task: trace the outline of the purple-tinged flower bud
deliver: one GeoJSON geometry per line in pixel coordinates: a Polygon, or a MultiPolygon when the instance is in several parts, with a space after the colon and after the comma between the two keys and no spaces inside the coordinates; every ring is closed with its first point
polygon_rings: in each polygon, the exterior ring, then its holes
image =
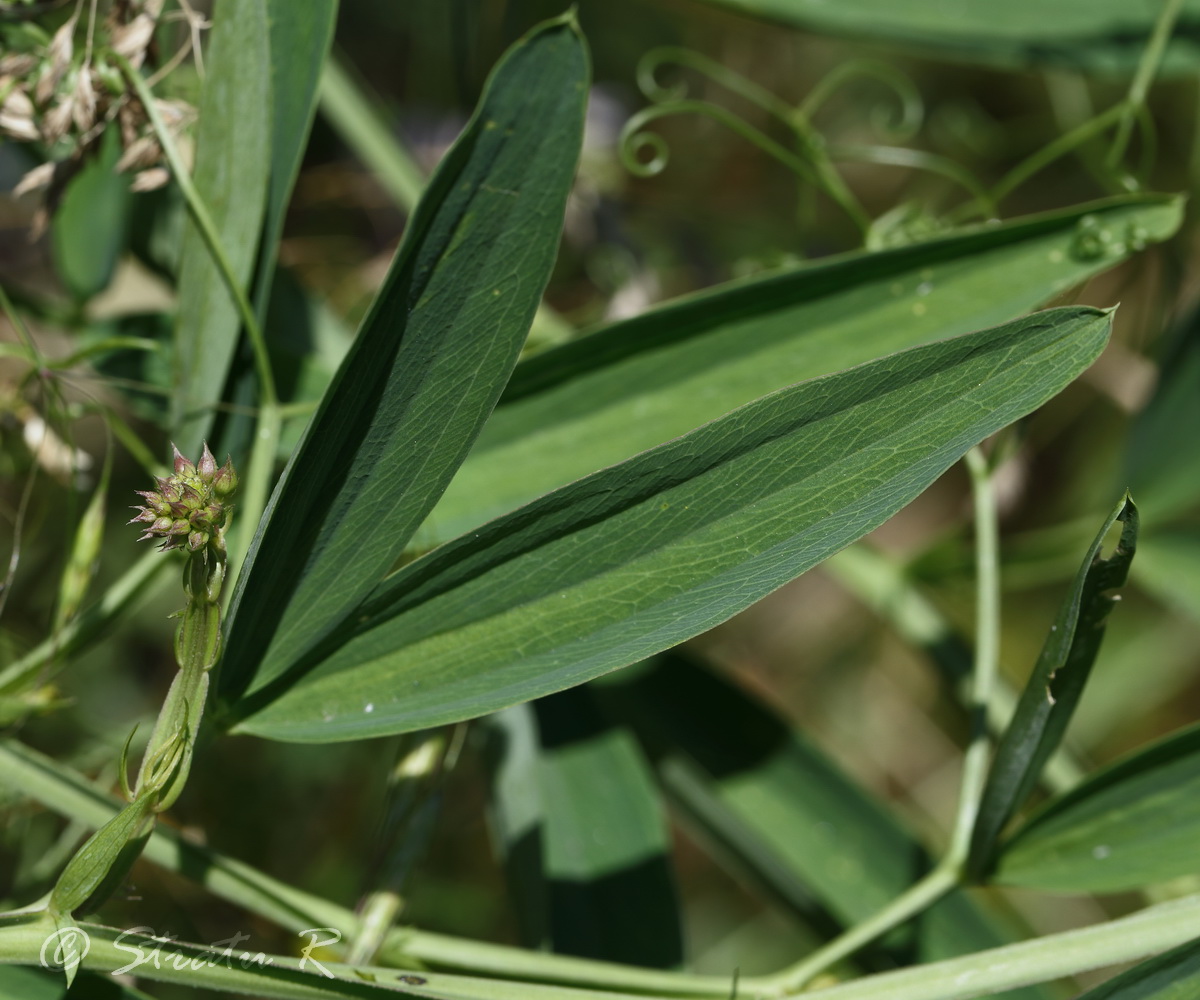
{"type": "Polygon", "coordinates": [[[172,479],[156,478],[156,482],[159,486],[159,492],[164,501],[170,502],[179,500],[181,492],[180,484],[172,479]]]}
{"type": "Polygon", "coordinates": [[[187,459],[181,454],[176,446],[172,444],[174,456],[174,471],[176,476],[196,477],[196,468],[194,464],[187,459]]]}
{"type": "Polygon", "coordinates": [[[214,476],[217,470],[217,466],[215,460],[208,447],[205,441],[201,458],[196,466],[197,473],[200,479],[206,484],[211,484],[214,476]]]}
{"type": "Polygon", "coordinates": [[[164,540],[160,547],[163,551],[186,547],[194,553],[211,546],[216,553],[224,553],[224,535],[232,505],[224,501],[237,489],[237,478],[230,460],[219,470],[206,443],[201,456],[196,464],[185,459],[173,445],[175,473],[169,477],[155,479],[157,491],[137,491],[146,504],[132,508],[139,513],[129,522],[148,525],[142,538],[156,537],[164,540]]]}
{"type": "Polygon", "coordinates": [[[227,458],[226,463],[216,472],[212,482],[212,491],[216,497],[223,500],[231,496],[236,492],[238,485],[238,478],[233,468],[231,459],[227,458]]]}

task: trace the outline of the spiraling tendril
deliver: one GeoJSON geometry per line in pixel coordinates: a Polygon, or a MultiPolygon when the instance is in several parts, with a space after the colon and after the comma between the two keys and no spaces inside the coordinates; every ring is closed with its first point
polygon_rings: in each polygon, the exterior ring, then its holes
{"type": "Polygon", "coordinates": [[[804,182],[818,186],[845,211],[864,234],[870,227],[870,219],[843,181],[826,154],[823,137],[810,126],[805,116],[769,91],[699,53],[675,47],[663,47],[649,51],[639,63],[637,74],[639,88],[654,105],[633,115],[622,130],[619,146],[619,156],[624,166],[638,177],[654,176],[666,168],[670,154],[666,141],[658,134],[642,131],[654,119],[676,114],[693,113],[710,117],[742,136],[792,171],[804,182]],[[697,72],[747,100],[784,124],[795,137],[797,153],[792,151],[732,112],[712,102],[687,98],[687,86],[682,80],[668,87],[659,83],[657,72],[668,63],[697,72]],[[649,160],[641,159],[648,150],[652,154],[649,160]]]}
{"type": "MultiPolygon", "coordinates": [[[[812,118],[839,89],[857,79],[868,78],[881,82],[895,94],[898,106],[888,109],[877,107],[871,118],[878,131],[894,138],[911,136],[921,127],[925,109],[911,79],[884,64],[868,60],[855,60],[841,65],[825,76],[798,107],[792,106],[768,90],[699,53],[676,47],[660,47],[645,53],[637,68],[638,87],[653,105],[633,115],[622,130],[618,153],[623,164],[635,176],[648,177],[661,173],[669,163],[670,152],[665,138],[644,128],[652,121],[670,115],[690,113],[707,116],[742,136],[796,174],[804,182],[817,186],[836,202],[865,234],[871,220],[837,172],[823,136],[812,124],[812,118]],[[719,104],[688,97],[687,81],[681,79],[669,85],[660,82],[659,71],[670,65],[693,71],[753,104],[788,128],[795,138],[794,152],[719,104]]],[[[934,155],[904,150],[888,156],[876,152],[891,147],[851,147],[841,151],[841,158],[900,164],[940,173],[962,184],[975,196],[984,212],[991,208],[985,192],[968,172],[934,155]]]]}
{"type": "Polygon", "coordinates": [[[707,101],[695,100],[676,100],[644,109],[631,116],[622,129],[619,145],[619,155],[624,166],[637,176],[648,177],[661,173],[669,161],[669,149],[665,140],[656,133],[643,131],[645,126],[656,119],[676,114],[691,113],[704,115],[726,126],[776,159],[806,181],[814,182],[816,178],[809,164],[777,142],[727,109],[707,101]],[[644,161],[638,158],[647,148],[654,153],[652,160],[644,161]]]}
{"type": "Polygon", "coordinates": [[[920,129],[924,121],[925,109],[917,87],[908,76],[885,64],[871,60],[855,59],[839,65],[819,80],[794,113],[810,121],[838,90],[856,80],[873,79],[890,89],[898,102],[893,109],[882,103],[877,104],[871,109],[870,120],[873,128],[889,141],[902,141],[912,138],[920,129]]]}

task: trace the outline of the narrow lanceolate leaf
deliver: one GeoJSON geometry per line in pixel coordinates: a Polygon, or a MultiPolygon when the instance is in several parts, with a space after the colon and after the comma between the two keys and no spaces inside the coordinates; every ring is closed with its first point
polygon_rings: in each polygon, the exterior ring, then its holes
{"type": "Polygon", "coordinates": [[[1196,846],[1200,841],[1200,727],[1190,727],[1130,756],[1101,771],[1067,795],[1050,803],[1017,831],[1000,853],[993,881],[1053,891],[1084,892],[1117,892],[1196,873],[1199,867],[1196,846]]]}
{"type": "Polygon", "coordinates": [[[274,679],[344,619],[382,579],[457,469],[510,374],[554,262],[566,201],[580,149],[588,75],[588,56],[572,16],[544,24],[512,48],[492,74],[473,120],[443,160],[410,223],[386,281],[272,499],[238,584],[223,669],[225,691],[254,690],[274,679]]]}
{"type": "MultiPolygon", "coordinates": [[[[245,288],[252,274],[266,201],[271,119],[267,0],[220,0],[215,7],[196,137],[195,186],[208,209],[236,280],[245,288]]],[[[198,452],[220,397],[241,328],[232,297],[196,227],[189,222],[184,238],[178,281],[179,301],[175,382],[170,415],[175,443],[187,454],[198,452]]]]}
{"type": "MultiPolygon", "coordinates": [[[[926,0],[840,0],[836,3],[814,3],[809,0],[709,0],[725,7],[809,31],[922,48],[938,55],[1007,67],[1050,65],[1100,73],[1132,73],[1137,66],[1162,5],[1156,4],[1131,5],[1123,0],[1056,0],[1051,5],[1034,0],[1016,0],[1000,5],[958,0],[933,5],[926,0]]],[[[1200,65],[1200,49],[1195,30],[1200,21],[1200,1],[1186,0],[1164,62],[1168,71],[1185,72],[1200,65]]]]}
{"type": "Polygon", "coordinates": [[[669,857],[670,843],[660,796],[632,733],[604,717],[587,688],[581,687],[500,712],[502,756],[493,791],[497,833],[502,833],[512,893],[523,913],[530,946],[548,944],[554,952],[645,966],[673,968],[683,961],[681,923],[669,857]]]}
{"type": "Polygon", "coordinates": [[[1177,198],[1139,196],[1102,202],[994,226],[978,227],[915,246],[868,254],[860,253],[723,286],[609,326],[518,365],[494,415],[423,530],[439,540],[449,539],[562,485],[666,441],[783,386],[847,368],[899,350],[1010,321],[1124,259],[1149,242],[1166,239],[1179,228],[1182,202],[1177,198]]]}
{"type": "MultiPolygon", "coordinates": [[[[873,798],[780,716],[730,681],[673,651],[589,686],[614,717],[629,722],[650,754],[661,782],[693,833],[731,870],[814,923],[824,914],[836,927],[848,927],[868,918],[896,897],[932,865],[922,846],[877,799],[873,798]]],[[[998,946],[1012,939],[1003,922],[963,891],[954,891],[901,931],[884,939],[880,952],[863,956],[867,965],[882,957],[887,964],[930,961],[998,946]]],[[[1011,1000],[1045,995],[1039,989],[1005,995],[1011,1000]]]]}
{"type": "Polygon", "coordinates": [[[1139,964],[1080,996],[1077,1000],[1182,1000],[1200,995],[1200,941],[1192,941],[1139,964]]]}
{"type": "Polygon", "coordinates": [[[716,625],[877,526],[914,498],[973,444],[1045,402],[1092,362],[1107,340],[1111,314],[1086,307],[1048,311],[1008,325],[912,350],[779,391],[617,466],[565,487],[438,549],[393,575],[363,607],[361,619],[332,639],[322,657],[294,661],[280,685],[238,705],[242,730],[287,739],[316,741],[361,738],[466,718],[566,688],[660,651],[716,625]]]}
{"type": "Polygon", "coordinates": [[[985,878],[999,833],[1035,788],[1040,772],[1061,740],[1082,693],[1103,639],[1107,617],[1117,599],[1113,592],[1124,584],[1137,546],[1138,512],[1127,493],[1108,516],[1088,551],[1071,588],[1056,617],[1011,720],[1000,741],[989,775],[973,832],[967,868],[973,878],[985,878]],[[1123,524],[1116,550],[1107,558],[1100,558],[1100,549],[1110,529],[1118,520],[1123,524]]]}

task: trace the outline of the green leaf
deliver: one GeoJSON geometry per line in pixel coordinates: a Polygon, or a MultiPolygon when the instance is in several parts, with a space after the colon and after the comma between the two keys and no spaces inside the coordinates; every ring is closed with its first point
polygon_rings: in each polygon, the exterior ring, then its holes
{"type": "Polygon", "coordinates": [[[682,963],[682,932],[669,857],[670,843],[660,798],[643,756],[630,732],[603,717],[589,690],[581,687],[535,701],[531,709],[517,705],[503,713],[498,733],[506,744],[493,791],[513,893],[525,912],[529,945],[549,944],[554,952],[665,969],[682,963]]]}
{"type": "MultiPolygon", "coordinates": [[[[1099,73],[1133,73],[1159,14],[1160,4],[1131,5],[1121,0],[1057,0],[1049,5],[1036,0],[1012,0],[1000,5],[959,0],[937,4],[924,0],[840,0],[836,3],[814,3],[809,0],[708,0],[718,5],[808,31],[922,49],[939,56],[1011,68],[1046,65],[1099,73]]],[[[1163,65],[1167,71],[1186,72],[1200,65],[1200,47],[1195,29],[1200,20],[1200,1],[1184,0],[1183,9],[1163,65]]]]}
{"type": "Polygon", "coordinates": [[[1000,741],[990,769],[971,840],[967,868],[973,879],[985,878],[999,834],[1036,786],[1040,773],[1061,740],[1081,696],[1103,639],[1107,617],[1117,599],[1112,592],[1124,584],[1136,550],[1139,520],[1137,509],[1126,493],[1106,519],[1088,551],[1071,588],[1056,617],[1011,720],[1000,741]],[[1100,558],[1100,549],[1108,533],[1118,520],[1123,524],[1118,544],[1110,558],[1100,558]]]}
{"type": "Polygon", "coordinates": [[[511,48],[491,76],[474,118],[440,165],[408,227],[385,284],[270,502],[235,592],[222,676],[225,693],[257,689],[274,679],[344,619],[384,577],[461,462],[509,377],[554,262],[566,201],[580,149],[589,69],[586,49],[572,16],[542,25],[511,48]]]}
{"type": "Polygon", "coordinates": [[[128,177],[114,171],[122,151],[116,130],[108,130],[100,144],[100,156],[89,161],[71,181],[52,218],[51,229],[53,255],[58,272],[76,300],[85,301],[103,291],[111,280],[118,258],[125,246],[130,195],[128,177]]]}
{"type": "MultiPolygon", "coordinates": [[[[209,212],[235,278],[245,288],[252,274],[266,202],[271,131],[270,66],[266,0],[221,0],[217,3],[205,61],[207,70],[199,108],[193,181],[209,212]]],[[[176,443],[185,454],[197,453],[212,421],[213,407],[220,399],[241,328],[232,297],[195,224],[189,219],[181,251],[175,385],[170,414],[176,443]]]]}
{"type": "MultiPolygon", "coordinates": [[[[815,746],[768,707],[718,674],[676,652],[670,652],[592,685],[601,703],[616,717],[631,724],[651,757],[666,791],[704,843],[760,887],[764,893],[812,920],[814,908],[827,913],[841,927],[852,926],[879,911],[932,865],[928,854],[887,809],[849,778],[815,746]]],[[[954,891],[906,929],[883,942],[892,962],[929,961],[997,946],[1013,939],[1001,922],[962,891],[954,891]]],[[[1036,989],[1005,996],[1042,996],[1036,989]]]]}
{"type": "Polygon", "coordinates": [[[1200,727],[1189,727],[1104,769],[1064,797],[1052,801],[1017,831],[1001,852],[993,881],[1053,891],[1082,892],[1117,892],[1196,873],[1200,868],[1195,845],[1200,841],[1200,727]]]}
{"type": "Polygon", "coordinates": [[[979,227],[915,246],[869,254],[859,253],[718,288],[665,306],[522,362],[473,451],[431,516],[428,528],[440,541],[455,536],[559,486],[668,440],[782,386],[849,367],[898,350],[1009,321],[1120,261],[1131,251],[1132,232],[1142,240],[1163,240],[1179,228],[1181,199],[1143,196],[1103,202],[999,225],[979,227]],[[1107,242],[1081,239],[1097,231],[1111,235],[1107,242]]]}
{"type": "Polygon", "coordinates": [[[672,646],[723,621],[882,523],[916,496],[976,442],[1044,403],[1094,360],[1107,340],[1111,314],[1086,307],[1045,312],[1001,327],[917,348],[774,393],[637,457],[583,479],[439,548],[393,575],[364,606],[355,627],[332,637],[322,659],[296,660],[273,688],[241,703],[239,730],[277,738],[316,742],[360,738],[463,719],[569,687],[672,646]]]}
{"type": "Polygon", "coordinates": [[[1200,994],[1200,942],[1192,941],[1141,963],[1082,995],[1078,1000],[1186,1000],[1200,994]]]}
{"type": "Polygon", "coordinates": [[[118,887],[141,852],[144,843],[155,823],[152,800],[149,796],[128,803],[121,811],[97,830],[74,855],[61,874],[52,892],[49,902],[50,913],[66,918],[86,903],[92,910],[118,887]]]}
{"type": "MultiPolygon", "coordinates": [[[[315,0],[298,5],[284,0],[265,0],[269,28],[271,124],[267,185],[262,235],[254,275],[253,310],[269,344],[274,319],[269,312],[276,305],[274,290],[278,274],[276,264],[286,209],[301,163],[315,113],[317,88],[332,40],[338,0],[315,0]]],[[[262,392],[249,343],[243,341],[224,387],[223,400],[241,408],[241,413],[223,413],[211,423],[208,436],[215,452],[250,453],[257,425],[253,410],[262,392]]],[[[289,443],[279,442],[285,460],[296,443],[294,435],[289,443]]],[[[278,379],[276,385],[281,402],[291,401],[278,379]]]]}

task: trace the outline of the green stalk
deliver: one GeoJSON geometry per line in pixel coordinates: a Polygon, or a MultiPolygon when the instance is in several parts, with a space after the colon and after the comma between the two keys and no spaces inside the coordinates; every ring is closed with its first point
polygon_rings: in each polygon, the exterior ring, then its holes
{"type": "Polygon", "coordinates": [[[964,759],[957,813],[947,852],[938,865],[884,908],[792,966],[765,980],[769,991],[784,994],[800,991],[818,974],[918,914],[961,883],[971,835],[985,784],[990,750],[987,711],[998,670],[999,602],[1000,593],[997,514],[989,464],[979,449],[974,447],[964,456],[972,485],[976,533],[977,615],[971,703],[971,737],[964,759]]]}
{"type": "Polygon", "coordinates": [[[1046,167],[1102,133],[1119,121],[1124,111],[1124,103],[1115,105],[1044,146],[1011,169],[990,191],[991,200],[998,205],[1008,195],[1046,167]]]}
{"type": "MultiPolygon", "coordinates": [[[[220,607],[218,602],[202,592],[191,597],[184,611],[176,642],[176,654],[180,668],[169,690],[146,749],[135,792],[138,798],[146,789],[155,789],[157,794],[155,812],[164,811],[174,803],[186,782],[206,703],[211,670],[216,663],[220,644],[220,607]]],[[[196,565],[202,558],[193,554],[185,570],[196,575],[196,565]]]]}
{"type": "MultiPolygon", "coordinates": [[[[378,960],[390,966],[449,969],[505,978],[643,992],[665,996],[728,997],[728,982],[725,978],[685,975],[539,952],[401,927],[388,931],[380,948],[378,960]]],[[[318,926],[336,927],[348,942],[361,936],[361,921],[352,911],[275,879],[243,863],[189,841],[172,828],[159,825],[148,838],[143,854],[148,861],[198,881],[215,895],[292,931],[318,926]]],[[[17,742],[0,742],[0,783],[90,827],[100,827],[118,812],[122,804],[69,768],[17,742]]]]}
{"type": "MultiPolygon", "coordinates": [[[[1200,894],[1147,908],[1116,920],[960,957],[869,977],[821,991],[821,1000],[960,1000],[1055,979],[1114,964],[1140,960],[1200,936],[1200,894]]],[[[479,975],[683,997],[729,997],[729,983],[725,978],[682,975],[531,951],[411,929],[395,929],[387,936],[381,960],[396,965],[401,958],[433,968],[466,970],[479,975]]],[[[356,932],[356,919],[350,911],[271,878],[247,865],[190,842],[173,829],[160,827],[151,834],[144,854],[149,861],[198,880],[214,894],[292,930],[318,926],[337,927],[348,937],[356,932]]],[[[0,781],[52,809],[94,828],[113,816],[120,804],[68,768],[12,741],[0,743],[0,781]]],[[[37,962],[37,951],[19,947],[9,928],[10,919],[0,918],[0,961],[37,962]]],[[[741,1000],[788,995],[767,977],[741,980],[741,1000]]]]}
{"type": "Polygon", "coordinates": [[[243,482],[242,526],[235,534],[231,562],[235,572],[241,565],[264,509],[271,482],[281,425],[278,396],[264,334],[245,291],[237,280],[205,203],[197,190],[173,140],[156,108],[153,95],[140,73],[121,55],[113,53],[112,58],[138,95],[199,233],[226,285],[251,344],[260,393],[258,425],[251,457],[243,482]]]}
{"type": "Polygon", "coordinates": [[[1136,117],[1145,103],[1148,90],[1160,66],[1171,34],[1182,7],[1182,0],[1164,0],[1150,40],[1140,60],[1125,101],[1120,105],[1122,112],[1117,131],[1107,159],[1107,166],[1113,170],[1119,165],[1125,154],[1136,117]]]}

